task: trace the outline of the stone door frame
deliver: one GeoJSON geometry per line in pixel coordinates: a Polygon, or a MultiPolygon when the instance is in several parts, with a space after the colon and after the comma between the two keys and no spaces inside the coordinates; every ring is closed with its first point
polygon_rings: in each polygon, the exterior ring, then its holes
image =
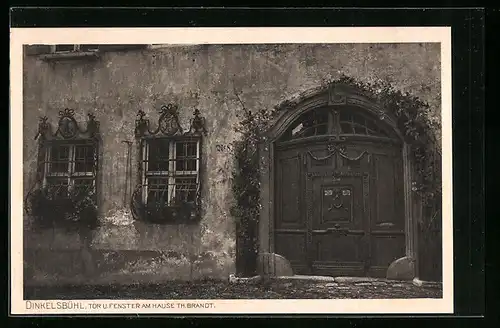
{"type": "MultiPolygon", "coordinates": [[[[275,196],[275,152],[277,140],[296,119],[303,113],[320,107],[342,105],[354,105],[377,117],[393,130],[401,140],[402,144],[404,205],[405,239],[405,256],[396,260],[390,265],[389,269],[397,267],[396,271],[405,273],[403,279],[412,279],[418,276],[417,267],[418,255],[417,238],[418,228],[417,224],[422,214],[422,203],[417,194],[412,191],[412,183],[414,175],[413,162],[411,158],[411,145],[405,142],[402,134],[396,126],[396,120],[384,111],[382,107],[359,90],[351,86],[343,84],[334,84],[327,88],[323,87],[312,89],[296,97],[293,101],[289,100],[284,102],[279,111],[259,148],[261,176],[261,211],[258,232],[259,254],[270,254],[282,258],[281,254],[275,254],[274,226],[275,196]]],[[[263,268],[263,272],[276,272],[276,268],[263,268]]],[[[276,265],[276,261],[267,261],[268,265],[276,265]]]]}

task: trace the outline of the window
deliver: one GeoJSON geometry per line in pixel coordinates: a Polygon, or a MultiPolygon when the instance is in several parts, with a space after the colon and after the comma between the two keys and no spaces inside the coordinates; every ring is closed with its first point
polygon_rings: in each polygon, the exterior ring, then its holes
{"type": "Polygon", "coordinates": [[[198,109],[194,110],[189,130],[184,132],[179,122],[178,115],[178,105],[170,104],[161,107],[157,128],[152,129],[144,111],[139,110],[135,124],[135,137],[139,144],[141,180],[134,192],[131,201],[131,211],[135,219],[146,220],[157,223],[184,223],[197,222],[200,218],[200,194],[201,186],[200,178],[201,144],[202,136],[206,134],[205,121],[198,109]]]}
{"type": "Polygon", "coordinates": [[[387,137],[387,134],[380,128],[371,120],[357,113],[344,110],[340,112],[340,126],[342,134],[347,134],[366,135],[387,137]]]}
{"type": "Polygon", "coordinates": [[[80,191],[94,190],[95,185],[97,154],[95,145],[83,143],[52,142],[46,149],[44,171],[44,185],[50,190],[55,197],[62,198],[67,197],[70,190],[82,190],[80,191]]]}
{"type": "Polygon", "coordinates": [[[329,115],[328,111],[324,110],[315,110],[304,113],[297,120],[285,134],[285,138],[294,139],[327,134],[328,130],[328,125],[329,115]]]}
{"type": "Polygon", "coordinates": [[[191,138],[172,139],[170,138],[154,138],[143,140],[143,200],[146,204],[157,203],[162,203],[168,206],[176,206],[183,203],[196,203],[196,199],[199,188],[200,146],[199,140],[191,138]]]}
{"type": "Polygon", "coordinates": [[[57,45],[45,45],[38,49],[39,50],[34,50],[35,54],[40,54],[40,58],[44,60],[53,61],[67,60],[80,59],[98,59],[101,51],[101,46],[97,45],[87,44],[59,44],[57,45]]]}
{"type": "Polygon", "coordinates": [[[364,115],[356,108],[344,106],[338,109],[326,108],[315,109],[304,113],[292,123],[290,127],[282,136],[280,140],[285,141],[316,136],[329,135],[347,135],[370,136],[390,138],[389,133],[382,128],[374,119],[364,115]]]}
{"type": "Polygon", "coordinates": [[[100,124],[93,113],[88,113],[86,126],[81,126],[75,117],[75,110],[68,108],[59,111],[59,117],[55,131],[47,116],[40,116],[38,126],[38,131],[35,138],[38,142],[36,177],[25,198],[25,209],[28,215],[36,217],[42,221],[51,225],[60,219],[66,222],[68,218],[73,221],[83,219],[88,228],[97,222],[98,213],[97,202],[97,179],[99,147],[101,139],[100,134],[100,124]]]}

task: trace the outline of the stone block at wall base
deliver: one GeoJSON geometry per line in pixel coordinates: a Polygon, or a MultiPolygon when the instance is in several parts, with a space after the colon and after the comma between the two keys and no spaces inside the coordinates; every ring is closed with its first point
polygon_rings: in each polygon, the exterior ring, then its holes
{"type": "Polygon", "coordinates": [[[413,258],[407,257],[402,257],[392,262],[388,268],[386,278],[394,280],[407,280],[412,281],[415,277],[415,262],[413,258]]]}
{"type": "Polygon", "coordinates": [[[427,281],[423,281],[417,278],[413,279],[413,285],[418,286],[416,287],[433,288],[442,288],[442,284],[441,282],[427,281]]]}
{"type": "Polygon", "coordinates": [[[293,270],[289,261],[284,257],[278,254],[274,253],[259,253],[257,260],[257,271],[259,275],[264,276],[293,276],[294,274],[293,270]]]}

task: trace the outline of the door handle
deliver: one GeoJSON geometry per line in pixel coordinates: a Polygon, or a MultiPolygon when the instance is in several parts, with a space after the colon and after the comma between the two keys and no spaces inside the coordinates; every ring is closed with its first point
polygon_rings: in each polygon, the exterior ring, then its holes
{"type": "Polygon", "coordinates": [[[339,203],[341,204],[330,204],[330,205],[327,210],[330,212],[334,209],[339,209],[343,207],[343,202],[339,203]]]}

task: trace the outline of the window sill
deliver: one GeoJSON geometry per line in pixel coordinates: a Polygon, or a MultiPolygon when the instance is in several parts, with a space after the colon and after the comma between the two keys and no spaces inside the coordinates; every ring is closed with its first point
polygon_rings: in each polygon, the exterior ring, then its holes
{"type": "Polygon", "coordinates": [[[143,204],[138,204],[138,206],[133,206],[132,212],[138,215],[135,219],[154,224],[186,224],[186,225],[198,223],[201,219],[200,210],[198,206],[192,205],[188,208],[180,206],[173,205],[160,208],[148,208],[148,206],[143,204]]]}
{"type": "Polygon", "coordinates": [[[78,51],[74,52],[68,52],[54,53],[42,55],[40,55],[41,60],[52,61],[64,60],[81,59],[96,59],[99,57],[99,53],[96,51],[78,51]]]}

